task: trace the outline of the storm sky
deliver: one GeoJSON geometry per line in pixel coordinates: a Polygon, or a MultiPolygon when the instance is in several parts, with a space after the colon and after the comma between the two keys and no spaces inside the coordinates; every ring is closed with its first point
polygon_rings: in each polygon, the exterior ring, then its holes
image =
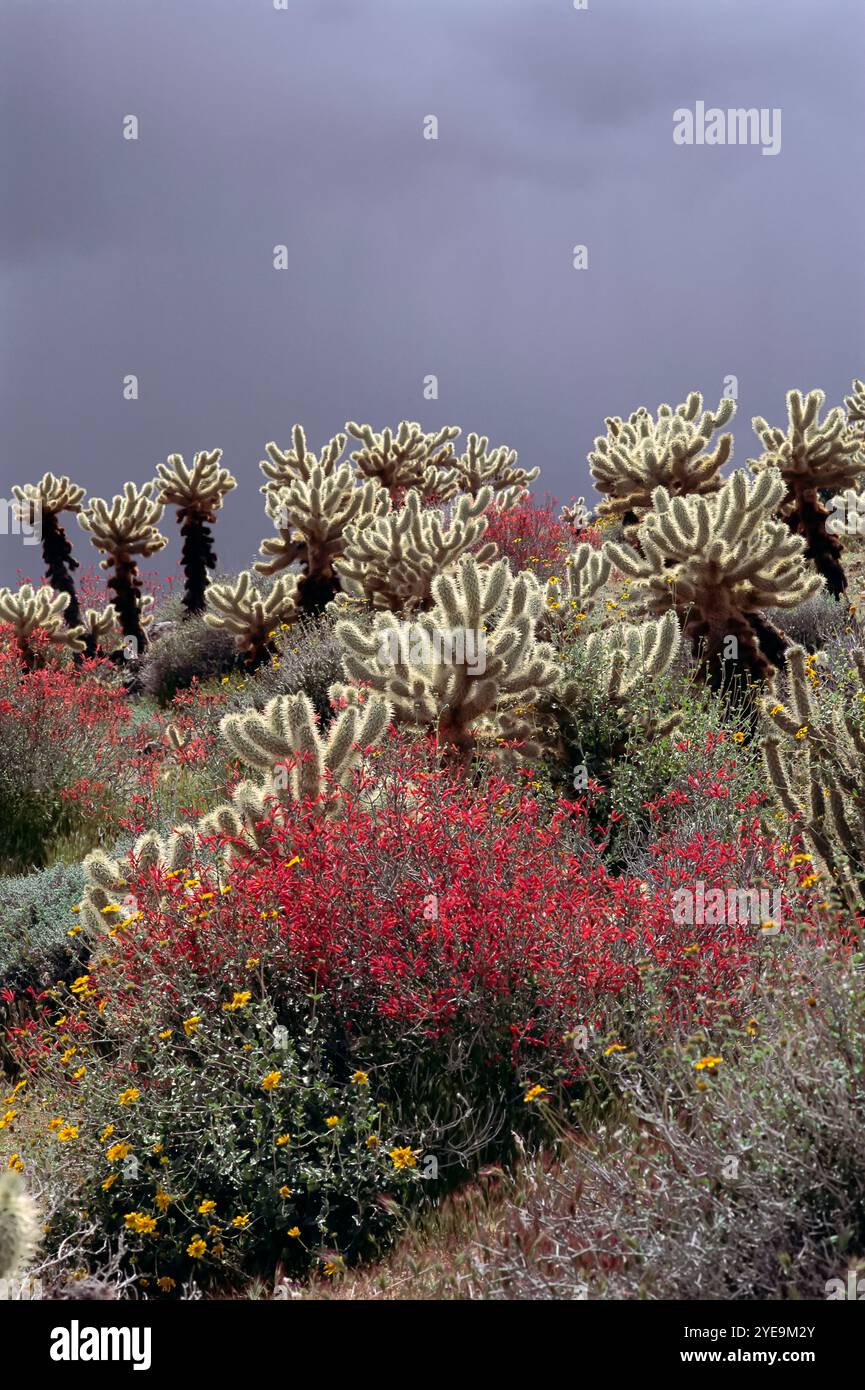
{"type": "MultiPolygon", "coordinates": [[[[751,415],[782,423],[787,388],[822,386],[833,404],[865,370],[865,5],[859,0],[591,0],[582,12],[569,0],[291,0],[279,11],[271,0],[0,0],[2,246],[0,250],[2,491],[52,468],[101,495],[149,478],[166,454],[220,446],[239,484],[216,531],[222,568],[248,565],[266,531],[256,464],[270,438],[285,445],[297,420],[315,448],[352,418],[380,427],[406,418],[482,431],[543,470],[536,488],[565,498],[589,490],[586,456],[607,415],[679,400],[696,387],[715,405],[728,374],[739,378],[736,462],[752,455],[751,415]],[[774,158],[751,146],[674,145],[673,111],[696,106],[780,108],[783,146],[774,158]],[[138,376],[139,400],[123,400],[123,378],[138,376]],[[273,268],[273,246],[288,246],[288,270],[273,268]],[[588,269],[572,267],[574,245],[588,247],[588,269]],[[139,139],[123,139],[125,116],[138,117],[139,139]],[[423,399],[427,375],[438,376],[439,400],[423,399]],[[422,138],[427,115],[438,118],[438,141],[422,138]]],[[[0,580],[39,569],[18,536],[0,537],[0,580]]],[[[76,552],[90,560],[84,534],[74,527],[76,552]]]]}

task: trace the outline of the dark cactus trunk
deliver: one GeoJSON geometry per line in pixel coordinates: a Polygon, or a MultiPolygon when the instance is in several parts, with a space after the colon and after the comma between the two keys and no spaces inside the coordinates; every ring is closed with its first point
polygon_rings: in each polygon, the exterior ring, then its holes
{"type": "Polygon", "coordinates": [[[793,532],[802,536],[806,542],[805,554],[825,580],[828,591],[837,599],[847,591],[847,581],[842,562],[842,547],[839,539],[827,531],[826,526],[829,513],[815,488],[793,484],[794,505],[787,517],[787,523],[793,532]]]}
{"type": "Polygon", "coordinates": [[[193,511],[185,513],[182,509],[179,513],[183,542],[181,559],[185,577],[183,603],[189,615],[199,614],[204,611],[206,590],[208,585],[208,571],[216,567],[216,554],[214,549],[212,532],[208,523],[212,518],[193,511]]]}
{"type": "Polygon", "coordinates": [[[147,646],[147,640],[141,624],[141,604],[142,592],[139,572],[136,562],[130,557],[118,557],[114,558],[114,573],[107,586],[114,596],[112,600],[124,636],[133,638],[137,645],[137,653],[141,654],[147,646]]]}
{"type": "MultiPolygon", "coordinates": [[[[79,563],[73,556],[71,544],[55,513],[42,511],[42,552],[46,579],[55,590],[69,595],[69,603],[64,612],[64,621],[67,628],[81,625],[82,617],[73,574],[79,563]]],[[[85,638],[85,651],[75,655],[76,665],[83,656],[91,658],[97,653],[94,638],[88,634],[85,638]]]]}

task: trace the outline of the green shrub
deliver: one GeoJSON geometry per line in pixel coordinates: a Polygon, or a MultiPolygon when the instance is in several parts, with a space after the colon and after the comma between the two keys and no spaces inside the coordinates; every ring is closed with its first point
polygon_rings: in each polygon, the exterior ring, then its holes
{"type": "Polygon", "coordinates": [[[229,634],[208,627],[201,617],[193,616],[179,622],[156,638],[147,649],[141,661],[140,682],[142,691],[164,706],[169,704],[177,692],[189,688],[194,679],[202,683],[232,670],[238,665],[235,645],[229,634]]]}

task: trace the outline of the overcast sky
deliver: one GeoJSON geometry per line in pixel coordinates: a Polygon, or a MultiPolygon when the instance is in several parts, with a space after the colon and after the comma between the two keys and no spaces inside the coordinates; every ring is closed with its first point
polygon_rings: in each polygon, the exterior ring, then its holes
{"type": "MultiPolygon", "coordinates": [[[[865,216],[865,7],[862,0],[595,0],[582,12],[569,0],[287,0],[286,11],[262,0],[0,0],[2,253],[0,257],[2,492],[51,468],[102,494],[150,477],[166,454],[219,446],[239,482],[218,529],[218,553],[225,568],[248,564],[265,532],[256,464],[270,438],[284,444],[300,420],[314,448],[352,417],[380,428],[406,418],[479,430],[542,469],[538,486],[564,498],[589,490],[586,456],[607,415],[679,400],[696,387],[715,405],[727,374],[739,377],[736,462],[752,454],[751,415],[783,423],[786,388],[822,386],[834,403],[865,370],[865,216]],[[758,147],[674,145],[673,110],[706,106],[781,108],[782,150],[772,158],[758,147]],[[273,269],[273,247],[288,245],[289,269],[273,269]],[[138,376],[139,400],[123,400],[123,378],[138,376]],[[439,400],[423,399],[426,375],[438,376],[439,400]],[[425,116],[438,117],[439,140],[423,139],[425,116]],[[588,269],[572,267],[574,245],[588,247],[588,269]],[[125,116],[138,117],[138,141],[123,139],[125,116]]],[[[35,566],[16,536],[0,539],[0,579],[35,566]]]]}

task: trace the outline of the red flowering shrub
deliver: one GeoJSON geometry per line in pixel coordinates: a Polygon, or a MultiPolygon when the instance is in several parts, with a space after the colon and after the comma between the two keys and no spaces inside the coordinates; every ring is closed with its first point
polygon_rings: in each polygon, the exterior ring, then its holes
{"type": "Polygon", "coordinates": [[[564,562],[579,541],[585,540],[600,545],[599,534],[590,529],[578,536],[573,535],[570,527],[560,520],[557,500],[547,495],[542,505],[529,496],[519,505],[508,510],[499,510],[493,503],[487,511],[488,527],[482,541],[495,541],[501,558],[506,558],[513,571],[532,570],[543,581],[552,575],[561,575],[564,562]]]}
{"type": "Polygon", "coordinates": [[[0,864],[6,871],[43,865],[49,840],[70,835],[86,824],[93,831],[110,816],[123,810],[118,797],[118,750],[132,715],[119,687],[103,676],[106,663],[91,662],[77,668],[70,664],[53,662],[33,671],[25,671],[13,646],[0,642],[0,864]]]}

